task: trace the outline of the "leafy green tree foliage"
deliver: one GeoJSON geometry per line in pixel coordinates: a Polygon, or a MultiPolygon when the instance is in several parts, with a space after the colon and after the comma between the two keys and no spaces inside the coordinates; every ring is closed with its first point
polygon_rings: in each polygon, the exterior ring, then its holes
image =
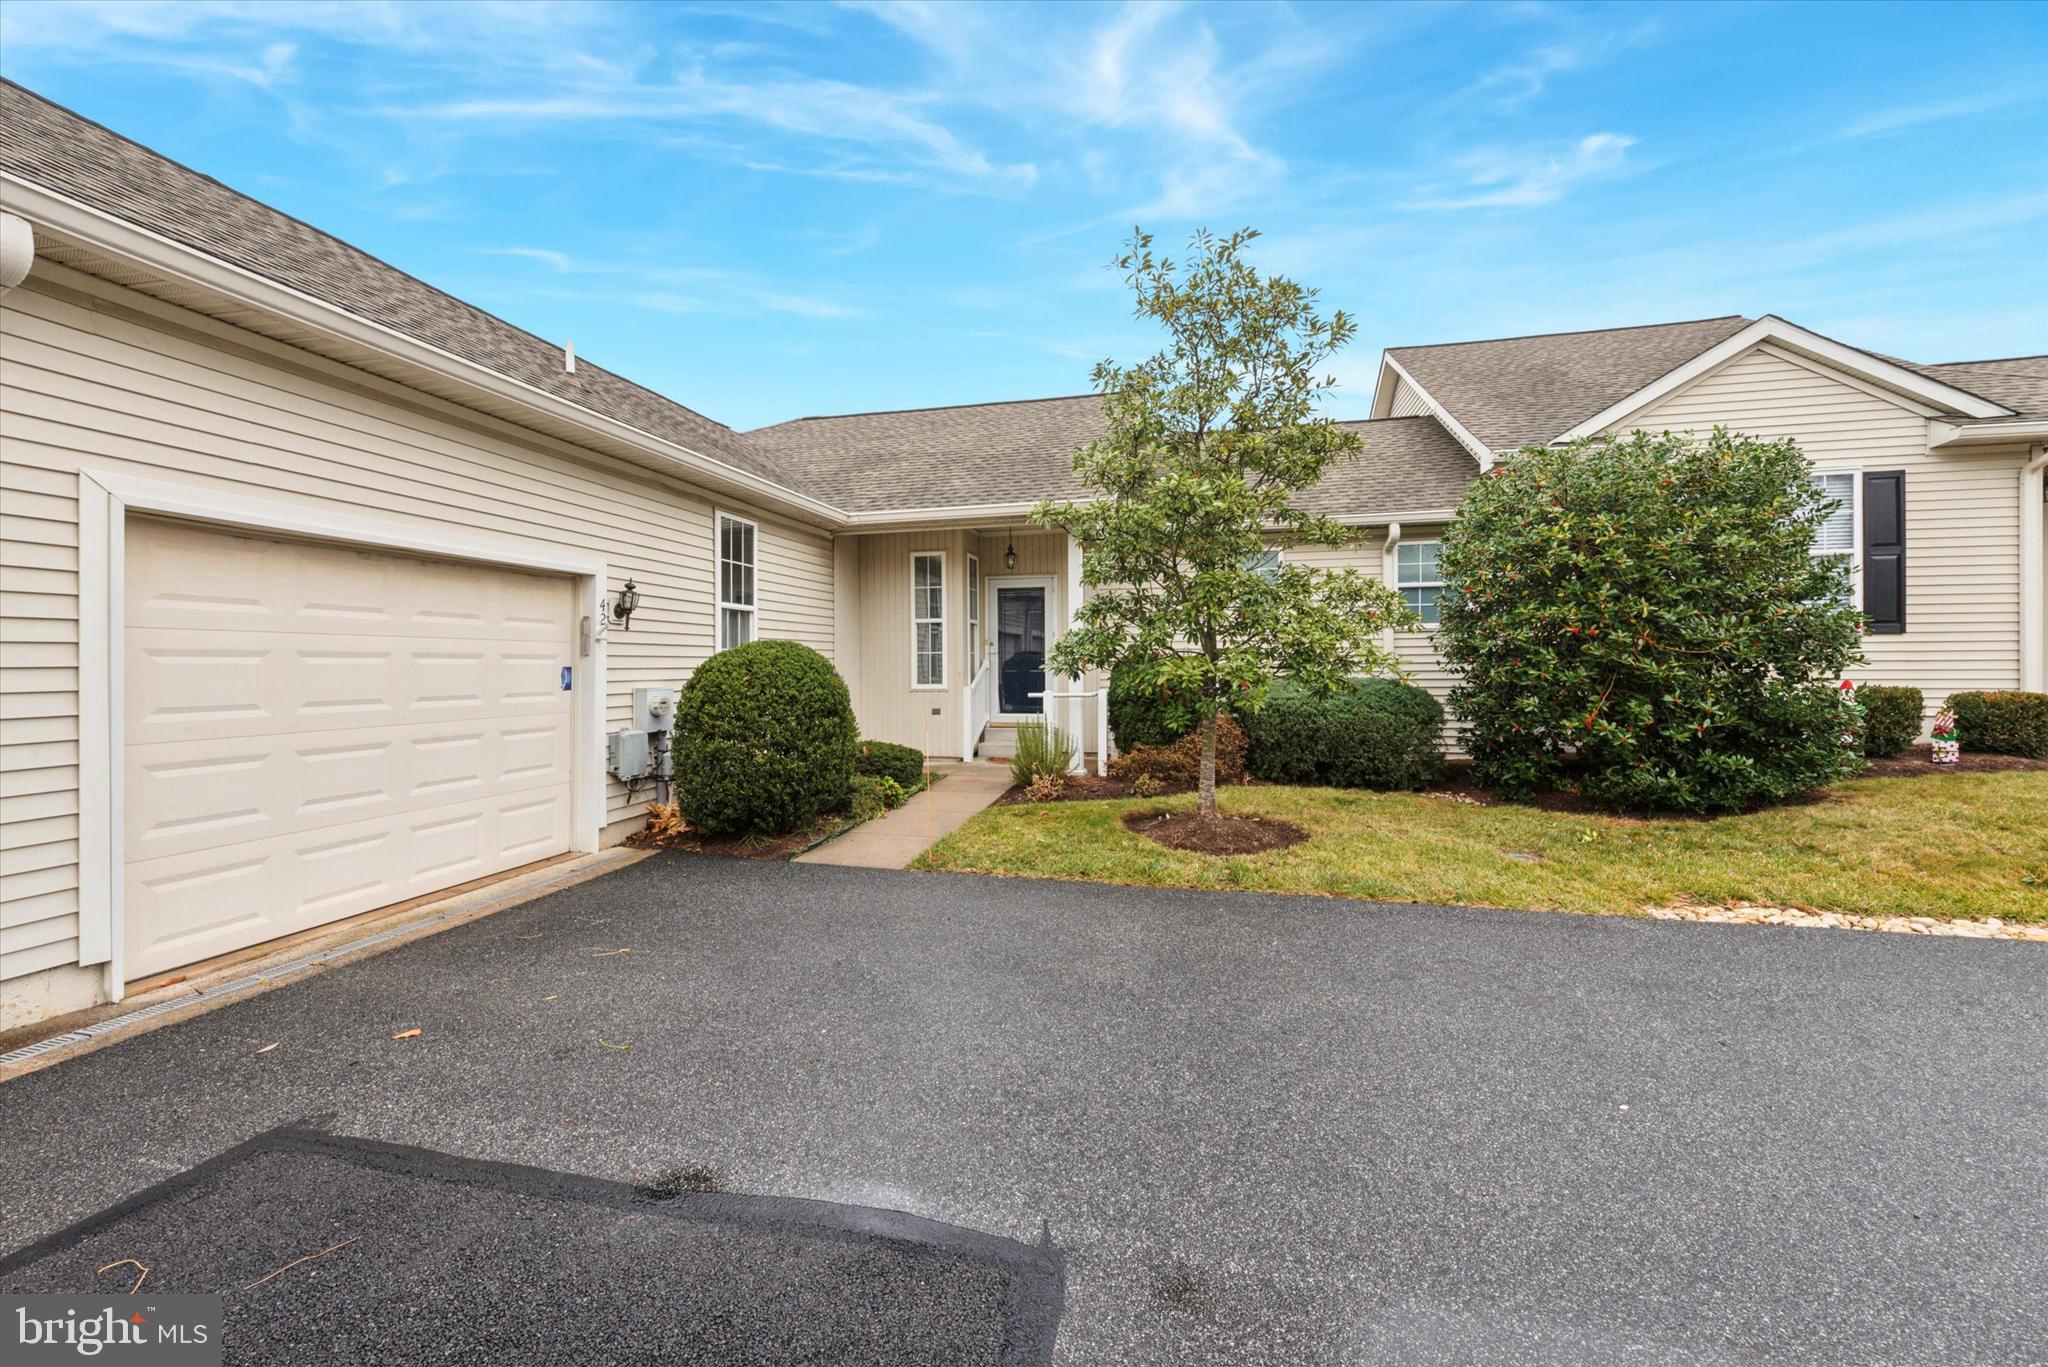
{"type": "Polygon", "coordinates": [[[723,650],[698,666],[679,693],[674,736],[676,791],[681,815],[692,826],[713,835],[754,829],[771,834],[797,829],[847,802],[855,769],[856,728],[846,685],[823,655],[805,645],[783,640],[763,640],[723,650]]]}
{"type": "Polygon", "coordinates": [[[1097,496],[1086,501],[1040,504],[1033,520],[1064,529],[1084,546],[1083,579],[1094,591],[1079,608],[1079,622],[1049,652],[1048,669],[1066,675],[1133,664],[1150,666],[1162,697],[1194,711],[1202,731],[1200,812],[1214,816],[1216,717],[1231,705],[1255,711],[1275,677],[1289,674],[1311,688],[1332,689],[1349,675],[1399,668],[1375,638],[1383,628],[1412,618],[1396,593],[1355,573],[1260,562],[1268,544],[1343,544],[1352,531],[1297,507],[1295,499],[1361,448],[1357,435],[1316,415],[1316,399],[1335,382],[1319,375],[1324,361],[1353,337],[1354,323],[1339,310],[1326,319],[1316,311],[1316,292],[1282,277],[1261,275],[1242,257],[1255,232],[1242,230],[1223,238],[1198,232],[1186,268],[1154,253],[1150,236],[1138,231],[1115,263],[1136,295],[1136,313],[1165,327],[1166,349],[1131,367],[1104,360],[1092,372],[1109,418],[1108,434],[1076,453],[1073,468],[1097,496]]]}
{"type": "Polygon", "coordinates": [[[1637,432],[1624,440],[1522,450],[1472,485],[1441,546],[1446,592],[1438,648],[1462,679],[1451,694],[1482,784],[1512,798],[1574,783],[1595,802],[1621,809],[1736,810],[1820,787],[1861,765],[1851,738],[1859,719],[1835,682],[1860,655],[1860,617],[1847,600],[1844,562],[1809,554],[1815,528],[1835,505],[1814,485],[1809,465],[1793,442],[1755,440],[1717,429],[1709,439],[1637,432]]]}

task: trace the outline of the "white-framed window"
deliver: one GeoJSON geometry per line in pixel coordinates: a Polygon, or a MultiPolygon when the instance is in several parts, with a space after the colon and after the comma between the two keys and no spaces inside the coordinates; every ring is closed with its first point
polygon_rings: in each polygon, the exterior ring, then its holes
{"type": "Polygon", "coordinates": [[[1409,607],[1415,610],[1426,627],[1436,627],[1440,621],[1440,601],[1443,585],[1439,565],[1440,542],[1436,540],[1401,541],[1396,547],[1396,586],[1409,607]]]}
{"type": "Polygon", "coordinates": [[[980,667],[982,656],[981,576],[978,556],[968,554],[966,561],[967,568],[966,587],[966,669],[970,681],[980,667]]]}
{"type": "Polygon", "coordinates": [[[1851,471],[1815,472],[1813,477],[1816,485],[1825,496],[1836,502],[1837,506],[1815,530],[1809,553],[1816,558],[1840,559],[1848,572],[1844,601],[1854,607],[1860,598],[1857,573],[1860,517],[1857,474],[1851,471]]]}
{"type": "Polygon", "coordinates": [[[721,512],[715,515],[717,564],[716,575],[717,614],[717,648],[721,650],[754,641],[757,615],[756,575],[757,523],[721,512]]]}
{"type": "Polygon", "coordinates": [[[1277,582],[1282,559],[1281,549],[1277,547],[1268,547],[1262,550],[1251,553],[1244,558],[1244,568],[1271,582],[1277,582]]]}
{"type": "Polygon", "coordinates": [[[912,614],[913,689],[940,689],[946,685],[945,616],[945,555],[941,552],[921,552],[912,555],[912,614]]]}

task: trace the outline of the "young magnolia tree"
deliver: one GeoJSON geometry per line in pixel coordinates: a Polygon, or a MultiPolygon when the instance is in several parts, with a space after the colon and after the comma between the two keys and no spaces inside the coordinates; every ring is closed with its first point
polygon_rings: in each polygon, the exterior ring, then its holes
{"type": "Polygon", "coordinates": [[[1221,238],[1200,231],[1185,267],[1153,253],[1151,237],[1138,231],[1115,263],[1136,295],[1136,316],[1157,320],[1169,334],[1166,349],[1131,367],[1104,360],[1092,372],[1110,423],[1106,435],[1075,453],[1074,470],[1097,497],[1035,507],[1033,521],[1063,529],[1084,546],[1083,581],[1093,590],[1077,611],[1078,623],[1049,651],[1047,667],[1063,675],[1145,664],[1167,696],[1196,710],[1201,733],[1200,814],[1215,816],[1216,718],[1233,706],[1257,709],[1274,679],[1285,674],[1313,688],[1333,689],[1349,675],[1399,670],[1377,638],[1386,627],[1414,621],[1397,592],[1355,573],[1264,561],[1269,543],[1339,545],[1354,537],[1352,530],[1298,508],[1294,500],[1362,447],[1358,436],[1315,414],[1316,398],[1336,382],[1321,375],[1321,365],[1353,336],[1354,323],[1341,312],[1319,316],[1314,291],[1282,277],[1261,275],[1242,258],[1256,232],[1246,229],[1221,238]]]}

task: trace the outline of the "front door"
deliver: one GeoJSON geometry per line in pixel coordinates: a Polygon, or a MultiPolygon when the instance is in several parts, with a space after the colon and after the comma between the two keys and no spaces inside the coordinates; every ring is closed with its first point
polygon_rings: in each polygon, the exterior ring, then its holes
{"type": "Polygon", "coordinates": [[[1045,688],[1044,656],[1047,644],[1046,618],[1047,588],[1041,584],[1017,585],[993,584],[997,682],[997,712],[1009,716],[1038,716],[1044,713],[1042,694],[1045,688]]]}

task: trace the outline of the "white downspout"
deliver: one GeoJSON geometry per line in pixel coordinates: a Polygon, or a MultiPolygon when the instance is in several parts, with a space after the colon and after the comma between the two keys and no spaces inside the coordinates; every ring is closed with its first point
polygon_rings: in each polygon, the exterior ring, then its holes
{"type": "MultiPolygon", "coordinates": [[[[1389,587],[1396,585],[1396,550],[1402,538],[1402,528],[1399,521],[1388,523],[1383,551],[1381,582],[1389,587]]],[[[1390,625],[1382,633],[1382,646],[1390,652],[1395,648],[1395,633],[1390,625]]]]}
{"type": "MultiPolygon", "coordinates": [[[[1080,543],[1071,533],[1066,533],[1067,555],[1065,605],[1065,630],[1071,631],[1076,623],[1082,600],[1083,552],[1080,543]]],[[[1085,705],[1080,696],[1083,681],[1080,675],[1072,677],[1068,690],[1067,711],[1076,748],[1069,772],[1086,773],[1085,759],[1087,722],[1085,705]]]]}
{"type": "Polygon", "coordinates": [[[2044,482],[2048,482],[2048,445],[2036,445],[2020,471],[2018,485],[2020,528],[2019,552],[2020,558],[2020,689],[2032,692],[2048,691],[2048,592],[2044,581],[2044,482]]]}
{"type": "Polygon", "coordinates": [[[25,280],[33,267],[35,250],[34,231],[28,221],[12,213],[0,213],[0,297],[25,280]]]}

